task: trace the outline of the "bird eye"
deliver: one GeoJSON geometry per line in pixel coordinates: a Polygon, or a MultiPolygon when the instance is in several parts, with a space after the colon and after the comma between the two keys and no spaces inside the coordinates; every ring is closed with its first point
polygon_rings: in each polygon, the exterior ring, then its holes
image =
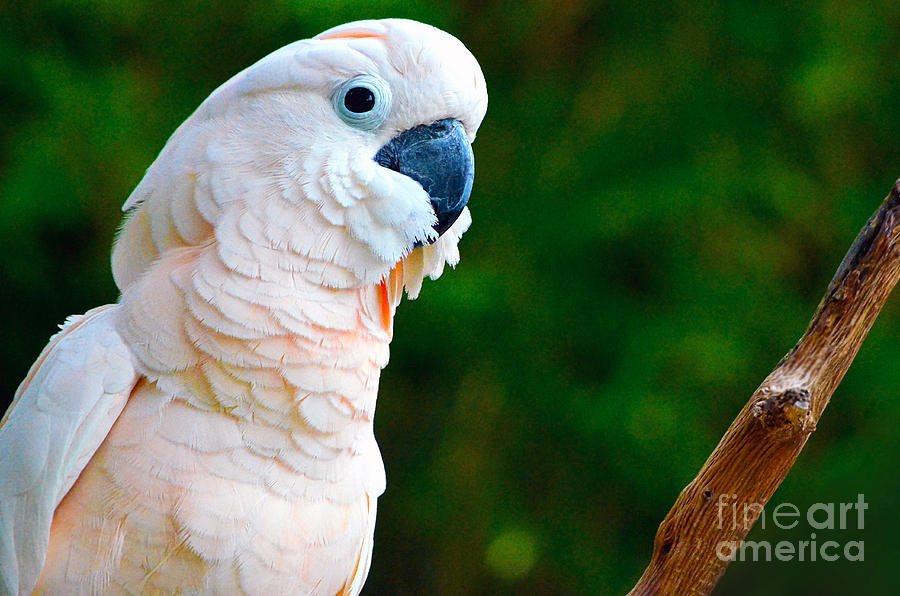
{"type": "Polygon", "coordinates": [[[335,91],[332,99],[334,108],[338,115],[348,124],[356,128],[367,130],[373,130],[382,124],[390,111],[391,97],[390,89],[385,82],[378,78],[368,75],[360,75],[339,85],[335,91]]]}
{"type": "Polygon", "coordinates": [[[349,90],[344,97],[344,105],[350,112],[362,114],[371,111],[375,105],[375,96],[371,89],[364,87],[354,87],[349,90]]]}

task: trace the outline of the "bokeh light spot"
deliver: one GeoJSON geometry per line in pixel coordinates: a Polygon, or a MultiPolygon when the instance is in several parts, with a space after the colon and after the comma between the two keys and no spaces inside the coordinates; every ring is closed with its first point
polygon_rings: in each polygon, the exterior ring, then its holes
{"type": "Polygon", "coordinates": [[[488,567],[495,576],[506,581],[513,581],[518,580],[526,576],[536,563],[538,556],[537,539],[532,533],[518,529],[509,529],[501,532],[495,537],[488,547],[486,553],[486,563],[488,567]]]}

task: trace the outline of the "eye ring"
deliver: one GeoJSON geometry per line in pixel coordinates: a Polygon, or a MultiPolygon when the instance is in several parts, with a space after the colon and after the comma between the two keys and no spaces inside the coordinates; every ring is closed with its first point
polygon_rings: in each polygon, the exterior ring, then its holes
{"type": "Polygon", "coordinates": [[[372,75],[359,75],[340,84],[335,90],[332,96],[332,105],[339,117],[350,126],[363,130],[373,130],[379,127],[386,119],[390,111],[392,96],[390,89],[384,81],[372,75]]]}

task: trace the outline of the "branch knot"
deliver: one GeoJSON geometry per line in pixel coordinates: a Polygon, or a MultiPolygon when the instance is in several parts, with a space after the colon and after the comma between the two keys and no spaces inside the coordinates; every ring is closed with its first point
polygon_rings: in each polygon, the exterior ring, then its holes
{"type": "Polygon", "coordinates": [[[779,392],[766,395],[754,403],[751,410],[752,415],[766,427],[772,429],[783,429],[795,432],[812,432],[815,425],[810,423],[810,407],[811,403],[810,394],[807,389],[794,387],[779,392]]]}

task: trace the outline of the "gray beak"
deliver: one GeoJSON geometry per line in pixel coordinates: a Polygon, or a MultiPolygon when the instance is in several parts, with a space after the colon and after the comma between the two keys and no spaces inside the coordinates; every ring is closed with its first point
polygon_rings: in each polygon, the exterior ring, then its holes
{"type": "Polygon", "coordinates": [[[474,177],[474,156],[463,125],[456,119],[443,119],[428,125],[421,125],[402,132],[379,150],[373,159],[380,165],[406,175],[419,183],[428,194],[437,219],[434,229],[440,235],[452,226],[466,205],[471,193],[474,177]]]}

